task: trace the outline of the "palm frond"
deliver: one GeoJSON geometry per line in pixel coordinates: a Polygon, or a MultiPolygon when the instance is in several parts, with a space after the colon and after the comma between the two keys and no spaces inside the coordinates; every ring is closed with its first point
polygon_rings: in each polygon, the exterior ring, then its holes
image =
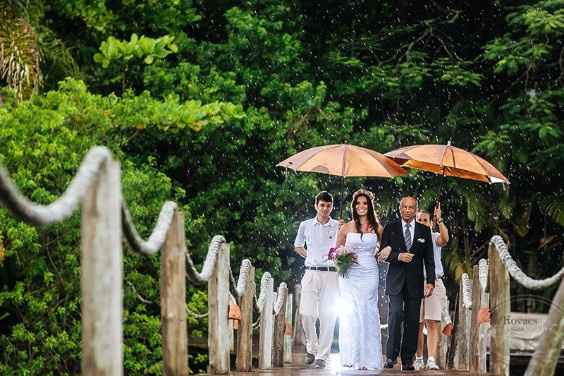
{"type": "Polygon", "coordinates": [[[38,43],[37,34],[29,22],[24,18],[17,15],[16,11],[8,6],[2,6],[0,9],[0,17],[3,21],[0,25],[0,78],[6,81],[7,85],[16,91],[19,100],[28,97],[39,89],[43,81],[41,70],[42,55],[38,43]]]}
{"type": "Polygon", "coordinates": [[[561,226],[564,226],[564,196],[560,195],[553,195],[555,196],[550,196],[543,199],[539,202],[539,206],[553,221],[561,226]]]}

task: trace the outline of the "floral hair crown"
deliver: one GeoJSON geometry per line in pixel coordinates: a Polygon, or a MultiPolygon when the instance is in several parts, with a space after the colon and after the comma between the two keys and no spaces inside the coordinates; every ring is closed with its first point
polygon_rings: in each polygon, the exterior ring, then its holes
{"type": "Polygon", "coordinates": [[[356,197],[360,195],[364,195],[368,197],[373,203],[375,199],[375,198],[374,194],[371,192],[365,189],[361,189],[363,188],[359,189],[353,193],[353,197],[352,198],[353,202],[355,201],[356,197]]]}

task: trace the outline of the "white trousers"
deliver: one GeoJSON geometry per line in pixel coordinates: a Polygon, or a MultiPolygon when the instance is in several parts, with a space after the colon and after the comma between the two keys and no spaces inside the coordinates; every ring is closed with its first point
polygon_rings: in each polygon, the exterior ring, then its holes
{"type": "Polygon", "coordinates": [[[337,308],[337,301],[339,294],[338,277],[336,272],[326,271],[322,271],[306,270],[301,282],[302,288],[300,306],[300,312],[302,316],[302,324],[304,328],[307,352],[314,355],[317,359],[326,360],[329,356],[333,339],[336,320],[338,313],[337,308]],[[319,318],[319,336],[316,330],[316,322],[319,318]]]}

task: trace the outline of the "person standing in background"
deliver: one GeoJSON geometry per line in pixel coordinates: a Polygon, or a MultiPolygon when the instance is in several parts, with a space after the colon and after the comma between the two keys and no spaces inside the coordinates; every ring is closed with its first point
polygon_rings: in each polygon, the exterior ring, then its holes
{"type": "Polygon", "coordinates": [[[443,304],[447,301],[446,290],[442,279],[444,275],[444,269],[442,263],[442,247],[446,246],[449,240],[449,235],[448,230],[442,219],[442,214],[439,202],[434,210],[434,219],[432,223],[429,212],[419,211],[416,218],[417,222],[422,224],[432,229],[435,223],[438,227],[438,232],[431,230],[434,257],[435,271],[435,288],[432,295],[424,298],[422,304],[416,357],[414,365],[416,370],[421,370],[426,368],[432,370],[436,370],[440,369],[436,361],[437,357],[443,304]],[[427,326],[427,337],[428,357],[426,366],[423,359],[424,339],[423,329],[425,325],[427,326]]]}

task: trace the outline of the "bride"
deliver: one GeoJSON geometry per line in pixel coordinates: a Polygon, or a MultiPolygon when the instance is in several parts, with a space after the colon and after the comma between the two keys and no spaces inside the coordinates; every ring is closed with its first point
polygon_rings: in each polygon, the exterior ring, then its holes
{"type": "Polygon", "coordinates": [[[339,287],[343,305],[339,308],[346,310],[340,313],[339,343],[342,367],[352,367],[359,370],[378,369],[383,369],[380,322],[378,306],[378,289],[379,281],[378,264],[375,255],[379,247],[379,242],[383,229],[375,213],[373,203],[374,195],[367,190],[361,189],[354,193],[351,208],[353,220],[342,226],[338,234],[336,247],[343,246],[356,255],[356,263],[351,265],[345,277],[339,277],[339,287]]]}

